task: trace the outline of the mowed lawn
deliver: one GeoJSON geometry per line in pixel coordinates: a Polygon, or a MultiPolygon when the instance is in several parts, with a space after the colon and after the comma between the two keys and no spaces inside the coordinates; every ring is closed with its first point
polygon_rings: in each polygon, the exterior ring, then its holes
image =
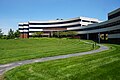
{"type": "Polygon", "coordinates": [[[4,74],[4,79],[7,80],[120,80],[120,45],[116,45],[112,44],[107,46],[111,47],[110,48],[110,50],[98,53],[92,54],[81,56],[68,58],[66,59],[50,61],[46,62],[30,64],[18,67],[12,70],[11,70],[4,74]]]}
{"type": "Polygon", "coordinates": [[[50,56],[60,55],[67,54],[75,53],[80,52],[88,51],[93,49],[92,46],[93,45],[87,44],[77,39],[65,39],[49,38],[40,38],[38,39],[24,39],[8,40],[0,40],[0,64],[12,62],[17,61],[30,59],[37,58],[45,57],[50,56]]]}

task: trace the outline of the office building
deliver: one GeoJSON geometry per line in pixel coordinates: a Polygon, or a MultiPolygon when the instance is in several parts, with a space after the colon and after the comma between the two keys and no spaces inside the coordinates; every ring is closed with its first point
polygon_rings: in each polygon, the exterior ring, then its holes
{"type": "Polygon", "coordinates": [[[103,22],[99,21],[99,20],[94,18],[80,17],[69,19],[67,20],[59,19],[47,21],[31,21],[24,23],[19,23],[19,30],[21,34],[20,33],[20,38],[28,38],[34,34],[36,32],[43,32],[42,36],[49,36],[53,35],[53,32],[62,31],[76,31],[78,35],[76,36],[80,36],[81,39],[90,39],[100,42],[100,41],[107,42],[114,42],[112,41],[120,42],[120,8],[117,9],[109,13],[108,14],[108,20],[107,20],[103,22]]]}

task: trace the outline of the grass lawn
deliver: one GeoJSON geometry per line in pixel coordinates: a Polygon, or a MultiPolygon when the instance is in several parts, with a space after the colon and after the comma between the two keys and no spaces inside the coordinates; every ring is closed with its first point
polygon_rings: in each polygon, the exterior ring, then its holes
{"type": "Polygon", "coordinates": [[[5,78],[5,80],[120,80],[120,45],[110,44],[109,43],[110,50],[98,53],[87,55],[75,57],[68,58],[66,59],[50,61],[41,63],[28,64],[28,65],[21,66],[9,71],[8,72],[4,74],[5,78]]]}
{"type": "Polygon", "coordinates": [[[8,63],[10,62],[23,60],[37,58],[45,57],[50,56],[60,55],[74,53],[88,51],[93,49],[92,46],[93,45],[87,44],[77,39],[65,39],[49,38],[37,38],[39,39],[35,38],[37,39],[24,39],[8,40],[0,40],[0,64],[8,63]]]}

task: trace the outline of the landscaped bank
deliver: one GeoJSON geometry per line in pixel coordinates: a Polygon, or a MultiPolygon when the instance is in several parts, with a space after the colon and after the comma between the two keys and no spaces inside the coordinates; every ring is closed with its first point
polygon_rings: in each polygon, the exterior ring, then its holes
{"type": "Polygon", "coordinates": [[[111,44],[107,46],[111,47],[110,48],[110,50],[98,53],[87,55],[76,57],[69,58],[60,60],[50,61],[41,63],[37,63],[21,66],[9,71],[8,72],[4,74],[5,80],[119,80],[120,78],[120,45],[117,45],[111,44]]]}
{"type": "Polygon", "coordinates": [[[8,40],[0,40],[0,64],[12,62],[23,60],[25,60],[37,58],[52,56],[67,54],[75,53],[79,52],[83,52],[88,51],[93,49],[92,44],[87,44],[77,39],[68,39],[64,38],[66,39],[49,38],[36,38],[34,39],[24,39],[8,40]]]}

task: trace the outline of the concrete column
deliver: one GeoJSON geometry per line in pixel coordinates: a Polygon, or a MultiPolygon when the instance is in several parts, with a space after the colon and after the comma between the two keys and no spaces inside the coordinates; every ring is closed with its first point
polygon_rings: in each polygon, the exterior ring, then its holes
{"type": "Polygon", "coordinates": [[[100,33],[98,33],[98,41],[100,44],[100,33]]]}
{"type": "Polygon", "coordinates": [[[87,40],[89,40],[89,34],[87,34],[87,40]]]}
{"type": "Polygon", "coordinates": [[[53,32],[51,30],[51,37],[53,37],[53,32]]]}

